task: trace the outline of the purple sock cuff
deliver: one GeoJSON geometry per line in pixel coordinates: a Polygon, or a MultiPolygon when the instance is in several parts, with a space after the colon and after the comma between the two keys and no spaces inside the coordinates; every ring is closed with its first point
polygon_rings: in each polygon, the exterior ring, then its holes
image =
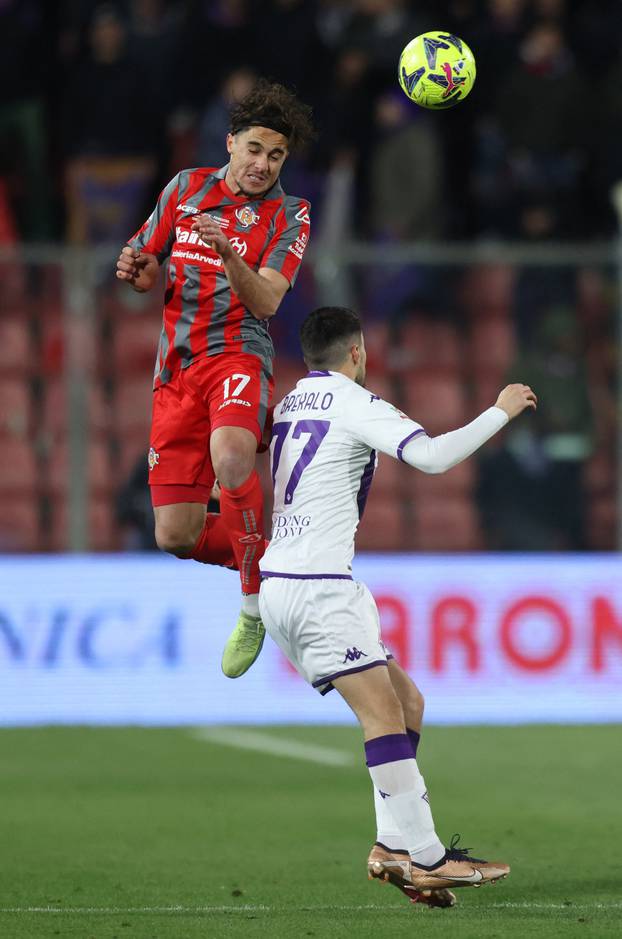
{"type": "Polygon", "coordinates": [[[407,734],[390,734],[370,740],[365,743],[366,765],[370,767],[392,762],[409,759],[413,759],[413,746],[407,734]]]}
{"type": "Polygon", "coordinates": [[[415,759],[417,755],[417,751],[420,739],[420,734],[417,732],[406,727],[406,731],[411,744],[415,759]]]}

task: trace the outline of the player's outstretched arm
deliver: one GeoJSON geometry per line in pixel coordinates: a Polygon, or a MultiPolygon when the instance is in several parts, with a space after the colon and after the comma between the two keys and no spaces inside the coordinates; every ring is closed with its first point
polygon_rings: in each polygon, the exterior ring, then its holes
{"type": "Polygon", "coordinates": [[[433,474],[445,472],[471,455],[512,419],[528,408],[537,409],[537,397],[528,385],[514,384],[506,387],[500,394],[495,405],[484,412],[466,426],[436,437],[429,437],[424,433],[418,434],[403,447],[400,457],[403,461],[427,473],[433,474]]]}
{"type": "Polygon", "coordinates": [[[117,262],[116,278],[125,281],[137,292],[145,292],[151,289],[157,281],[159,265],[156,255],[140,252],[126,245],[122,250],[117,262]]]}

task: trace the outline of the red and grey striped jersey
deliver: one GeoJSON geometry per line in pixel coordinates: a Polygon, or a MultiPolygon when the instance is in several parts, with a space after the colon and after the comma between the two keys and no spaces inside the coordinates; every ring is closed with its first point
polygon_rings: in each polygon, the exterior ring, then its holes
{"type": "Polygon", "coordinates": [[[199,358],[236,350],[260,356],[271,375],[274,351],[266,320],[257,320],[231,289],[221,258],[190,229],[195,215],[206,212],[226,233],[234,248],[252,269],[271,268],[283,274],[293,286],[309,239],[309,203],[303,199],[287,196],[278,181],[263,197],[254,199],[235,195],[225,182],[226,166],[220,169],[202,168],[183,170],[165,187],[152,214],[128,243],[132,248],[156,255],[160,262],[168,261],[163,320],[155,371],[154,387],[164,384],[181,368],[186,368],[199,358]]]}

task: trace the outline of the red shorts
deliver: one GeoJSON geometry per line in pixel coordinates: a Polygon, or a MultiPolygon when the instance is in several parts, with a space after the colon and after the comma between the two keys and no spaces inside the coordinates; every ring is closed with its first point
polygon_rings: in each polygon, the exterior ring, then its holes
{"type": "Polygon", "coordinates": [[[273,381],[259,357],[250,354],[240,353],[206,357],[181,370],[168,383],[154,390],[149,458],[149,480],[154,506],[185,502],[208,502],[215,480],[210,455],[210,433],[218,427],[231,426],[243,427],[251,431],[260,444],[273,389],[273,381]]]}

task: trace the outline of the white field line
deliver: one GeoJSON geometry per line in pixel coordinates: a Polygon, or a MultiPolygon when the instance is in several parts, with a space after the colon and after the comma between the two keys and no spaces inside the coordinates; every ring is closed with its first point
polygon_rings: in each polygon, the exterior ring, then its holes
{"type": "MultiPolygon", "coordinates": [[[[190,907],[178,906],[121,908],[123,907],[79,907],[73,908],[51,907],[26,907],[0,908],[0,914],[30,914],[101,915],[130,914],[164,914],[173,913],[190,915],[194,914],[249,913],[255,912],[268,913],[314,912],[346,912],[379,911],[387,912],[405,910],[404,904],[390,906],[375,904],[366,905],[314,905],[278,907],[259,905],[221,906],[202,906],[190,907]]],[[[545,903],[524,901],[525,902],[500,902],[486,905],[486,909],[564,910],[570,913],[577,911],[593,911],[622,909],[622,902],[615,901],[602,903],[582,904],[545,903]]],[[[479,914],[483,907],[471,907],[468,912],[479,914]]],[[[467,908],[461,907],[461,912],[467,912],[467,908]]]]}
{"type": "Polygon", "coordinates": [[[275,737],[267,733],[254,730],[248,730],[232,727],[199,727],[191,731],[192,736],[201,741],[242,749],[257,751],[267,754],[317,763],[332,766],[352,766],[356,761],[350,753],[328,747],[304,743],[289,738],[275,737]]]}

